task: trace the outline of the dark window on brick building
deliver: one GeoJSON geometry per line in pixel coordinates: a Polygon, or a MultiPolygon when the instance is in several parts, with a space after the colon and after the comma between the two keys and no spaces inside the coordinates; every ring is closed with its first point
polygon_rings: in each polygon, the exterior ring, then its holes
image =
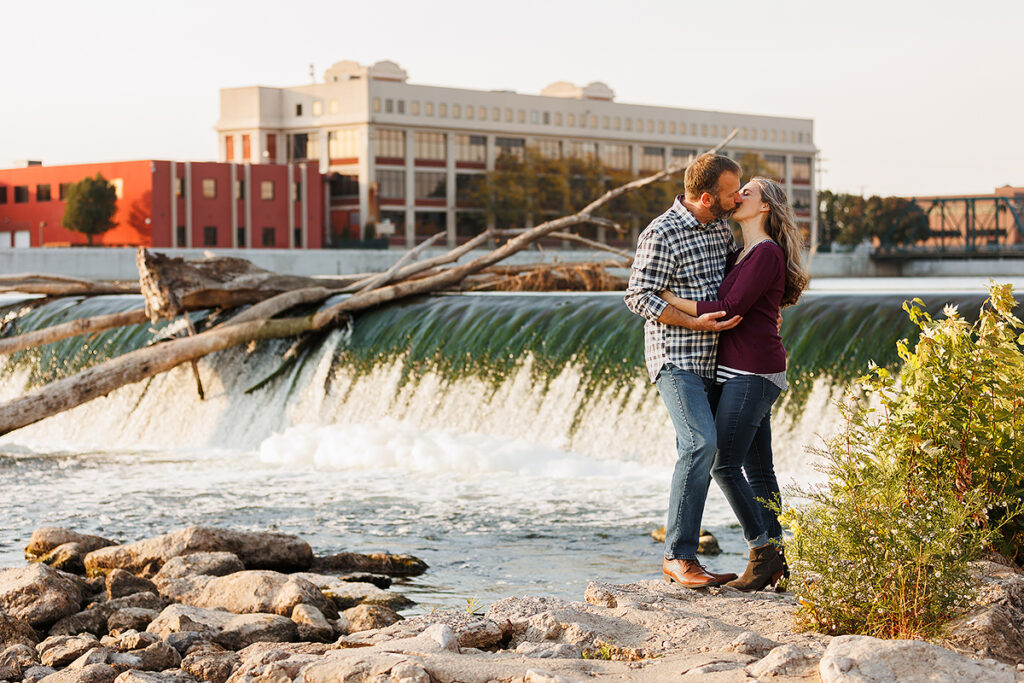
{"type": "Polygon", "coordinates": [[[51,192],[51,184],[38,184],[36,187],[36,192],[37,202],[50,202],[52,197],[51,192]]]}
{"type": "Polygon", "coordinates": [[[65,200],[72,184],[73,183],[59,183],[59,200],[65,200]]]}
{"type": "Polygon", "coordinates": [[[178,247],[183,247],[187,246],[186,237],[186,226],[177,226],[177,238],[176,242],[178,247]]]}
{"type": "Polygon", "coordinates": [[[293,233],[294,247],[302,247],[302,232],[301,228],[294,228],[293,233]]]}
{"type": "Polygon", "coordinates": [[[217,246],[217,226],[204,226],[204,246],[217,246]]]}
{"type": "Polygon", "coordinates": [[[27,203],[29,199],[29,189],[27,185],[21,186],[14,186],[14,203],[27,203]]]}
{"type": "Polygon", "coordinates": [[[262,230],[262,246],[267,247],[271,247],[275,246],[275,229],[272,227],[264,227],[262,230]]]}
{"type": "Polygon", "coordinates": [[[7,204],[7,186],[0,186],[0,204],[7,204]]]}
{"type": "Polygon", "coordinates": [[[243,226],[239,226],[236,230],[236,235],[237,247],[241,248],[246,246],[245,237],[245,229],[243,226]]]}

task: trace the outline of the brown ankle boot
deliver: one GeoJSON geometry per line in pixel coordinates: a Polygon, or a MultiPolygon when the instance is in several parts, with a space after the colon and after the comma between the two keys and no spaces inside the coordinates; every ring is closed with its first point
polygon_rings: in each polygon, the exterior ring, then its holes
{"type": "Polygon", "coordinates": [[[773,544],[769,543],[764,546],[750,550],[748,566],[742,576],[726,585],[747,592],[761,590],[770,585],[774,586],[782,576],[784,572],[783,560],[777,548],[773,544]]]}

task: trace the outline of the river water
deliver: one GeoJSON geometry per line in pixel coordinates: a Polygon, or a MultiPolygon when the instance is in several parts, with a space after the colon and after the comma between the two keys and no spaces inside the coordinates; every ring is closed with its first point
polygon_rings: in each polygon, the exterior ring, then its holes
{"type": "MultiPolygon", "coordinates": [[[[530,593],[581,599],[588,580],[628,581],[659,576],[661,549],[648,534],[663,523],[673,452],[673,435],[663,405],[643,376],[640,324],[621,304],[621,294],[434,296],[365,314],[349,329],[331,333],[260,389],[245,391],[279,367],[284,341],[228,351],[200,363],[208,399],[199,402],[190,371],[182,368],[0,438],[0,566],[19,566],[33,528],[59,525],[128,542],[191,524],[294,533],[309,541],[317,553],[388,551],[418,555],[430,565],[428,572],[396,587],[419,603],[412,612],[530,593]]],[[[782,480],[806,482],[814,475],[808,447],[832,430],[836,414],[829,400],[871,360],[892,364],[895,339],[914,334],[898,304],[920,294],[936,314],[947,301],[975,311],[984,297],[982,280],[899,281],[825,281],[785,314],[783,333],[791,355],[791,396],[776,412],[775,449],[782,480]]],[[[3,366],[0,400],[143,344],[154,334],[146,325],[11,356],[3,366]]],[[[139,297],[102,297],[81,302],[49,304],[26,313],[8,298],[6,335],[77,317],[135,308],[139,297]]],[[[712,487],[703,523],[717,535],[725,553],[706,562],[716,570],[742,570],[746,547],[718,487],[712,487]]]]}

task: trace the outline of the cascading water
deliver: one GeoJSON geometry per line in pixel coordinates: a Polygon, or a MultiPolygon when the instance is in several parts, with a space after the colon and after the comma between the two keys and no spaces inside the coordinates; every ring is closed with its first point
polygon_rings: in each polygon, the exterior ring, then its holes
{"type": "MultiPolygon", "coordinates": [[[[17,564],[28,536],[36,526],[61,525],[132,540],[190,523],[222,524],[238,528],[278,528],[304,536],[320,551],[388,549],[423,556],[434,569],[407,589],[428,604],[449,604],[463,597],[493,598],[521,589],[579,597],[587,579],[629,580],[656,571],[658,552],[644,533],[661,523],[674,450],[668,415],[644,373],[641,321],[626,310],[619,294],[456,295],[421,298],[360,315],[350,329],[333,331],[278,374],[286,341],[224,351],[199,363],[207,398],[200,402],[187,365],[0,438],[0,490],[7,492],[9,513],[1,524],[0,566],[17,564]]],[[[785,312],[783,336],[789,350],[791,391],[776,413],[774,435],[777,464],[783,479],[807,477],[810,458],[805,448],[831,429],[837,413],[828,398],[873,361],[886,366],[896,361],[895,342],[916,332],[899,308],[906,295],[807,295],[800,305],[785,312]]],[[[13,354],[4,364],[0,400],[145,344],[154,336],[147,324],[13,354]]],[[[14,303],[5,308],[5,337],[80,317],[138,308],[140,297],[122,296],[48,303],[26,311],[14,303]]],[[[718,567],[743,566],[743,543],[715,486],[704,518],[727,550],[718,567]]],[[[982,304],[982,294],[924,296],[932,313],[953,302],[968,314],[982,304]]]]}

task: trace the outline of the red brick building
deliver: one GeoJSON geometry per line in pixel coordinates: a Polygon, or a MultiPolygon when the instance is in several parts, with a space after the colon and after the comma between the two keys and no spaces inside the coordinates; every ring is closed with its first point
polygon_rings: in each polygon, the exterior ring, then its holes
{"type": "Polygon", "coordinates": [[[0,247],[87,245],[87,236],[61,227],[67,189],[71,184],[99,173],[117,188],[116,227],[94,238],[94,243],[101,246],[303,248],[322,248],[324,235],[324,179],[315,164],[266,165],[262,164],[144,160],[59,166],[28,165],[22,168],[0,169],[0,247]]]}

